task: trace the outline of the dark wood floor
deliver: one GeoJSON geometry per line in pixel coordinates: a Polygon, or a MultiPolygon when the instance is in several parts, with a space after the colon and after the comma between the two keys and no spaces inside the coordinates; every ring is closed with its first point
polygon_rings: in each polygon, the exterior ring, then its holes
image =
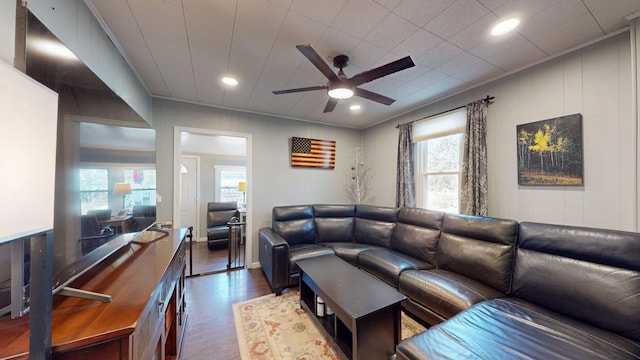
{"type": "MultiPolygon", "coordinates": [[[[201,241],[197,242],[193,242],[193,267],[189,266],[190,257],[187,251],[187,275],[201,275],[213,272],[225,271],[227,269],[228,259],[228,252],[227,247],[219,247],[212,250],[208,249],[206,241],[201,241]]],[[[231,267],[236,267],[237,265],[244,264],[244,262],[236,261],[232,261],[231,267]]],[[[241,258],[244,256],[244,250],[241,246],[239,254],[241,258]]]]}
{"type": "MultiPolygon", "coordinates": [[[[271,292],[261,269],[228,271],[207,275],[189,277],[186,282],[186,295],[188,320],[181,358],[185,360],[206,359],[241,359],[238,346],[231,304],[269,294],[271,292]]],[[[194,274],[199,273],[195,269],[208,269],[213,268],[212,264],[222,261],[221,269],[226,269],[227,253],[226,249],[206,253],[204,250],[208,250],[205,243],[203,248],[196,257],[196,250],[194,246],[194,274]]]]}

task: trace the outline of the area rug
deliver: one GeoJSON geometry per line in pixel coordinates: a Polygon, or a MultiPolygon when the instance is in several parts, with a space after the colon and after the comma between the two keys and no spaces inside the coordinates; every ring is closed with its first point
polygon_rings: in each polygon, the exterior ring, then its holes
{"type": "MultiPolygon", "coordinates": [[[[337,352],[325,338],[310,317],[299,305],[299,296],[297,290],[290,289],[280,296],[269,295],[238,303],[232,304],[237,335],[242,360],[256,360],[269,359],[273,360],[288,359],[302,360],[319,359],[339,359],[337,352]]],[[[402,339],[407,338],[426,329],[403,313],[402,318],[402,339]]]]}

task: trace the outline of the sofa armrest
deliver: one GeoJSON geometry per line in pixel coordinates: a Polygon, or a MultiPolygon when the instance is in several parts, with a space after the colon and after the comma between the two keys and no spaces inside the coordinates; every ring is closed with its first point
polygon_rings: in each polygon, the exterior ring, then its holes
{"type": "Polygon", "coordinates": [[[259,230],[259,258],[262,269],[272,289],[277,295],[281,295],[284,288],[287,284],[288,272],[289,245],[286,240],[270,228],[266,227],[259,230]]]}

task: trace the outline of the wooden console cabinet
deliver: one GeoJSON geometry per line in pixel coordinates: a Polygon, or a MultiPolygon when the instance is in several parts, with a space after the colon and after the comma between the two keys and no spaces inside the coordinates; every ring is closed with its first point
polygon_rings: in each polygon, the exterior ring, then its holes
{"type": "MultiPolygon", "coordinates": [[[[75,288],[109,295],[113,298],[109,304],[92,300],[54,295],[52,313],[52,358],[68,360],[83,359],[99,360],[104,359],[179,359],[186,321],[185,306],[185,243],[186,229],[171,229],[166,237],[147,243],[130,243],[71,284],[75,288]]],[[[0,319],[0,359],[27,359],[29,348],[28,315],[19,319],[0,319]]]]}

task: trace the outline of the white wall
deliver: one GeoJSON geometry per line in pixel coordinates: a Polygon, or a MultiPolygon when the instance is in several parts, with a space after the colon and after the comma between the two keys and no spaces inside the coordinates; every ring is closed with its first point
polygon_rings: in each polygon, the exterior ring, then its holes
{"type": "MultiPolygon", "coordinates": [[[[14,62],[15,32],[16,3],[12,0],[0,0],[0,60],[12,66],[14,62]]],[[[10,279],[10,264],[11,252],[10,245],[0,246],[0,275],[0,282],[5,281],[10,279]]],[[[0,307],[7,305],[9,303],[0,303],[0,307]]]]}
{"type": "MultiPolygon", "coordinates": [[[[640,61],[639,57],[640,51],[640,17],[636,17],[631,23],[631,29],[630,33],[631,41],[632,87],[632,97],[631,101],[632,105],[632,118],[636,119],[635,131],[637,135],[636,148],[636,179],[636,184],[640,179],[640,96],[640,61]]],[[[635,195],[636,203],[636,232],[640,227],[640,185],[636,185],[636,191],[635,195]]],[[[633,196],[633,194],[629,194],[629,196],[633,196]]]]}
{"type": "Polygon", "coordinates": [[[157,153],[157,189],[163,200],[157,207],[159,220],[172,218],[173,200],[173,146],[174,126],[219,130],[230,132],[252,134],[252,174],[253,184],[249,184],[252,194],[247,194],[247,200],[252,202],[252,221],[253,259],[248,260],[249,263],[258,261],[257,232],[260,227],[271,226],[271,211],[274,206],[280,205],[326,203],[347,203],[343,187],[346,180],[346,172],[351,162],[349,151],[361,145],[361,132],[357,130],[296,121],[270,116],[239,112],[161,99],[154,99],[153,104],[154,121],[152,126],[156,129],[157,153]],[[330,170],[290,168],[289,141],[292,136],[336,141],[336,169],[330,170]]]}
{"type": "Polygon", "coordinates": [[[0,0],[0,59],[8,64],[13,66],[14,62],[15,44],[16,9],[16,0],[0,0]]]}
{"type": "Polygon", "coordinates": [[[531,221],[577,225],[637,231],[636,170],[636,120],[632,114],[631,47],[628,32],[489,84],[368,129],[364,133],[365,160],[375,159],[373,165],[377,204],[392,206],[395,202],[395,174],[397,146],[397,124],[422,118],[491,95],[497,97],[488,112],[489,216],[531,221]],[[517,185],[516,142],[516,125],[566,115],[580,112],[583,116],[584,154],[584,187],[526,187],[517,185]]]}

